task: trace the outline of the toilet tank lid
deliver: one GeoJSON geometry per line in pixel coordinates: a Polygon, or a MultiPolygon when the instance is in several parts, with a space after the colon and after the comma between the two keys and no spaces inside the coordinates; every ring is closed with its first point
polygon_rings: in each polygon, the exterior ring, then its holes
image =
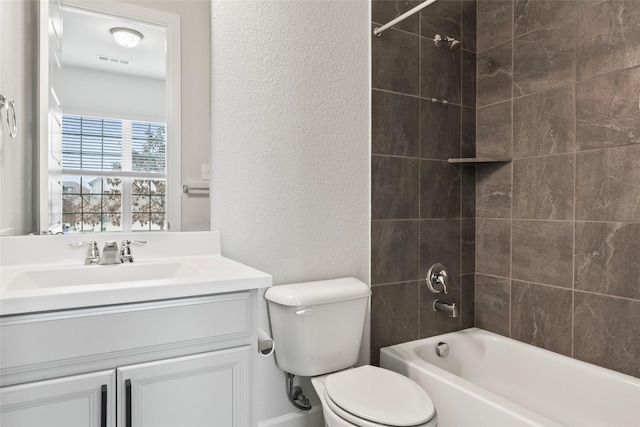
{"type": "Polygon", "coordinates": [[[265,294],[265,298],[271,302],[286,306],[304,306],[330,303],[368,297],[371,293],[369,286],[356,278],[351,277],[343,278],[310,282],[299,283],[275,286],[269,288],[265,294]]]}

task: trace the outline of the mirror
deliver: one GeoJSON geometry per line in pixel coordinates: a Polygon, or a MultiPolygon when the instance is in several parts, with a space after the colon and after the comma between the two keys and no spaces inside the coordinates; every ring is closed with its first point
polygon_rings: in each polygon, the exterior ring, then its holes
{"type": "Polygon", "coordinates": [[[174,100],[179,97],[180,47],[180,22],[177,16],[128,4],[112,2],[93,3],[75,0],[51,0],[40,2],[40,28],[49,30],[40,34],[40,71],[39,112],[40,116],[39,183],[40,230],[53,234],[64,233],[114,231],[156,231],[179,227],[180,221],[179,197],[180,141],[180,108],[174,100]]]}
{"type": "MultiPolygon", "coordinates": [[[[209,38],[210,4],[205,0],[188,2],[176,1],[44,0],[15,7],[25,8],[24,17],[8,25],[21,32],[38,33],[35,16],[39,14],[40,46],[49,46],[50,37],[59,36],[60,53],[50,49],[37,49],[37,43],[27,40],[20,46],[24,62],[33,57],[32,74],[38,91],[30,96],[28,87],[33,81],[17,82],[13,86],[25,122],[37,110],[31,126],[22,128],[22,142],[32,144],[32,158],[25,158],[22,175],[34,175],[32,186],[26,190],[36,194],[26,206],[2,201],[1,234],[23,234],[48,230],[59,232],[165,230],[170,226],[170,231],[209,229],[209,192],[182,193],[184,183],[205,183],[209,152],[209,38]],[[110,28],[128,27],[144,35],[138,49],[116,46],[110,28]],[[160,48],[148,59],[156,63],[147,67],[139,67],[145,60],[132,54],[146,49],[154,39],[160,48]],[[98,41],[90,39],[90,33],[100,28],[106,40],[121,51],[99,47],[98,41]],[[116,152],[128,146],[125,154],[113,152],[114,146],[108,142],[113,129],[127,133],[125,144],[118,135],[116,152]],[[82,62],[74,52],[77,38],[74,34],[80,34],[81,46],[91,47],[82,62]],[[9,222],[13,217],[34,219],[23,226],[9,222]],[[62,136],[76,144],[70,148],[68,141],[63,157],[62,136]],[[113,72],[116,66],[129,68],[128,72],[113,72]],[[118,93],[113,85],[132,88],[118,93]],[[181,29],[180,21],[189,22],[188,28],[181,29]],[[79,132],[80,128],[91,131],[87,136],[79,132]],[[101,139],[101,146],[96,148],[95,139],[101,139]],[[101,134],[94,134],[98,122],[101,134]],[[60,19],[58,25],[52,25],[52,20],[60,19]],[[61,72],[54,70],[59,63],[61,72]],[[85,148],[78,139],[85,140],[85,148]],[[166,151],[166,161],[161,158],[166,151]]],[[[0,144],[3,166],[12,162],[6,135],[0,133],[0,144]]],[[[0,183],[2,192],[16,186],[16,174],[5,180],[4,174],[0,183]]],[[[3,92],[11,92],[12,84],[3,82],[3,92]]],[[[3,56],[8,50],[8,41],[0,44],[3,56]]]]}

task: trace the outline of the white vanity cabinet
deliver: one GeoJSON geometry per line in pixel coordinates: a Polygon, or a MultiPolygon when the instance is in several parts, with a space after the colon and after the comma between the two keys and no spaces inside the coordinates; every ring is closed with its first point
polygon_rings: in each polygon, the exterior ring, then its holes
{"type": "Polygon", "coordinates": [[[34,427],[38,426],[59,427],[101,427],[112,426],[114,404],[115,400],[115,370],[111,370],[88,374],[42,381],[15,386],[3,387],[0,391],[0,402],[2,409],[0,413],[0,426],[7,426],[34,427]]]}
{"type": "Polygon", "coordinates": [[[242,347],[119,368],[117,372],[119,389],[123,391],[118,401],[118,426],[163,427],[188,426],[216,427],[243,426],[249,425],[249,397],[247,393],[250,387],[249,369],[250,346],[242,347]]]}
{"type": "Polygon", "coordinates": [[[141,427],[182,426],[252,426],[251,407],[252,385],[251,381],[252,361],[256,346],[256,290],[233,293],[42,313],[0,317],[0,364],[1,372],[0,419],[2,427],[59,426],[141,427]]]}

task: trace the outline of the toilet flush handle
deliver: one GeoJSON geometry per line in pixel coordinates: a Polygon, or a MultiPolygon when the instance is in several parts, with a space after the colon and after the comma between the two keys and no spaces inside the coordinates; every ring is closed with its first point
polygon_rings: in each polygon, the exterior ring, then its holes
{"type": "Polygon", "coordinates": [[[312,316],[313,312],[313,309],[309,308],[304,308],[306,309],[301,309],[296,311],[295,314],[299,316],[312,316]]]}

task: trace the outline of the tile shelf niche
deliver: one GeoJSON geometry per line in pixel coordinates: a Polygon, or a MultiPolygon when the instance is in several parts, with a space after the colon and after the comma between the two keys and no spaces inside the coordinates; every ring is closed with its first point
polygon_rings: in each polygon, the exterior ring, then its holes
{"type": "Polygon", "coordinates": [[[505,157],[475,157],[473,158],[449,158],[448,162],[453,164],[474,165],[478,165],[490,163],[498,163],[509,162],[513,159],[505,157]]]}

